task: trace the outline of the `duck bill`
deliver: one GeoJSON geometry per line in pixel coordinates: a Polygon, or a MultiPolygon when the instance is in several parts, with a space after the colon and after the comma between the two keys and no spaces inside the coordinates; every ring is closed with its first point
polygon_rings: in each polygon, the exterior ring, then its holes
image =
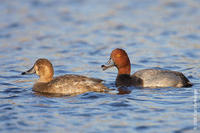
{"type": "Polygon", "coordinates": [[[115,66],[115,64],[111,58],[110,58],[106,64],[107,65],[103,65],[100,67],[104,70],[103,71],[107,69],[115,66]]]}
{"type": "Polygon", "coordinates": [[[36,73],[35,68],[34,70],[34,65],[32,68],[25,72],[20,73],[23,75],[33,74],[36,73]]]}

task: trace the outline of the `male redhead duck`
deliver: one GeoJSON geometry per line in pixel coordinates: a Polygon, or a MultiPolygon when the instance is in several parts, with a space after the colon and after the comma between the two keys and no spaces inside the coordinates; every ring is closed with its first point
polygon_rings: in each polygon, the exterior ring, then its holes
{"type": "Polygon", "coordinates": [[[117,87],[122,86],[129,86],[146,87],[150,88],[167,87],[188,87],[192,86],[191,82],[180,72],[167,70],[147,69],[140,70],[136,72],[132,75],[130,75],[131,67],[129,58],[126,52],[122,49],[116,48],[118,49],[113,50],[110,56],[110,58],[108,62],[108,66],[104,65],[100,66],[104,69],[102,70],[105,70],[114,66],[118,69],[118,74],[116,80],[116,85],[117,87]]]}
{"type": "Polygon", "coordinates": [[[66,95],[79,94],[91,91],[98,92],[103,92],[108,91],[108,88],[101,83],[103,81],[102,80],[94,78],[91,78],[79,75],[65,75],[53,78],[54,72],[53,66],[52,65],[50,61],[46,59],[38,59],[35,63],[31,69],[25,72],[22,72],[22,75],[28,74],[32,74],[36,73],[39,77],[39,80],[35,83],[33,87],[33,91],[37,92],[53,94],[59,94],[66,95]]]}

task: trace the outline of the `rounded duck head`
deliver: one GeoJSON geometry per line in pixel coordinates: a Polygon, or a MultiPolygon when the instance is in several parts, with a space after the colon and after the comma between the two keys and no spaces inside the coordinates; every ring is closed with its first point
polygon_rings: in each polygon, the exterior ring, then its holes
{"type": "Polygon", "coordinates": [[[114,66],[117,67],[118,71],[118,75],[122,74],[126,74],[130,75],[131,68],[130,63],[130,61],[128,56],[126,52],[125,51],[125,50],[118,48],[114,50],[113,50],[110,56],[110,58],[107,64],[108,65],[104,65],[100,66],[104,69],[102,70],[105,70],[109,68],[114,66]]]}
{"type": "Polygon", "coordinates": [[[30,74],[34,74],[35,72],[39,77],[38,83],[39,82],[49,82],[53,79],[54,71],[53,67],[50,61],[46,59],[42,58],[41,58],[37,60],[31,69],[27,71],[22,73],[22,75],[30,74]]]}

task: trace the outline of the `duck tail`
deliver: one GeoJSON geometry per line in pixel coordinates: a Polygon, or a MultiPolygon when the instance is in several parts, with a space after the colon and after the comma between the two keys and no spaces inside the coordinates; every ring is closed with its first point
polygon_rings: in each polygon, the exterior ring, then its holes
{"type": "Polygon", "coordinates": [[[184,87],[190,87],[194,85],[190,82],[186,82],[188,83],[185,83],[184,87]]]}

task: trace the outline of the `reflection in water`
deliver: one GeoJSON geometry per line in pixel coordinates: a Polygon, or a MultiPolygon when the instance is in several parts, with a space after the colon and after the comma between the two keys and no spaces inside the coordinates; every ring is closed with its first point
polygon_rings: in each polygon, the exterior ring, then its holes
{"type": "Polygon", "coordinates": [[[134,88],[135,87],[119,87],[118,89],[118,93],[119,95],[126,94],[130,94],[131,92],[134,88]]]}

